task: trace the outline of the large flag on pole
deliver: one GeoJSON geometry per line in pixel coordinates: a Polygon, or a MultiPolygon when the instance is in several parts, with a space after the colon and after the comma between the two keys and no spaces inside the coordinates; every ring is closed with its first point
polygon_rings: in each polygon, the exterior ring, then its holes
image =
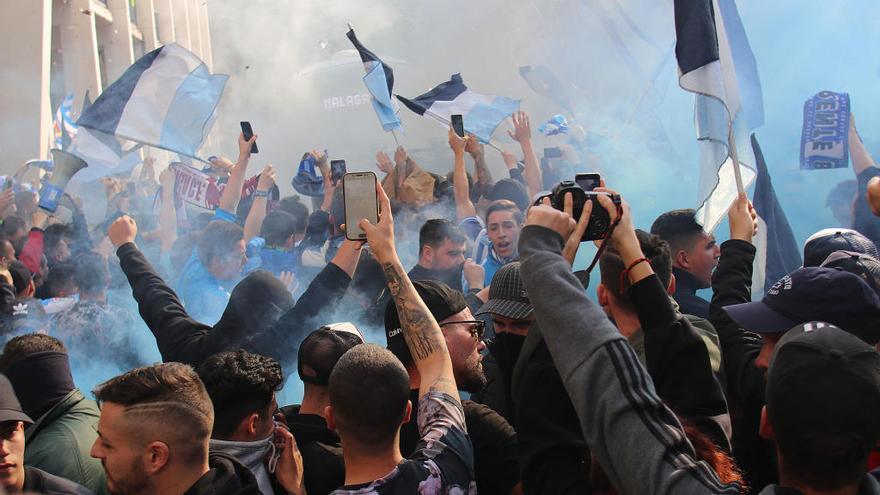
{"type": "Polygon", "coordinates": [[[394,79],[393,70],[372,52],[363,46],[352,29],[347,32],[347,36],[359,53],[366,73],[363,79],[365,85],[372,97],[372,104],[384,131],[393,131],[401,128],[401,122],[397,114],[397,107],[392,99],[394,79]]]}
{"type": "Polygon", "coordinates": [[[108,87],[81,116],[77,123],[82,128],[86,128],[119,138],[167,150],[195,158],[213,123],[216,108],[222,95],[228,76],[211,74],[204,62],[190,52],[176,44],[170,44],[149,52],[127,69],[120,78],[108,87]]]}
{"type": "Polygon", "coordinates": [[[745,189],[755,180],[755,159],[749,144],[749,132],[763,123],[763,107],[761,89],[756,63],[747,39],[734,0],[675,0],[676,52],[679,68],[679,83],[682,88],[695,94],[695,122],[700,148],[700,206],[697,217],[707,231],[713,231],[738,194],[738,180],[745,189]]]}
{"type": "Polygon", "coordinates": [[[749,139],[756,159],[757,174],[753,202],[758,218],[758,233],[753,241],[757,249],[753,274],[753,299],[761,298],[764,294],[775,282],[802,265],[800,249],[783,209],[777,198],[771,181],[771,177],[756,137],[753,133],[749,139]]]}
{"type": "Polygon", "coordinates": [[[53,123],[54,141],[55,139],[54,148],[65,150],[69,146],[70,142],[75,136],[77,132],[77,126],[72,115],[72,107],[74,98],[74,94],[70,93],[63,99],[55,113],[53,123]]]}
{"type": "Polygon", "coordinates": [[[477,93],[470,90],[464,84],[460,74],[454,74],[449,81],[444,82],[412,100],[396,95],[399,100],[412,111],[420,115],[431,117],[448,127],[452,114],[462,114],[465,130],[476,137],[483,143],[488,143],[496,129],[501,122],[519,109],[520,101],[501,96],[477,93]]]}

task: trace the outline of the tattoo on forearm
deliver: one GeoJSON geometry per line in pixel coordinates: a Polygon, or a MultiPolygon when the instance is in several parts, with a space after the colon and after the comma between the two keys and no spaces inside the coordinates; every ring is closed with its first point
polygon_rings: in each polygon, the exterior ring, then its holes
{"type": "Polygon", "coordinates": [[[419,300],[414,300],[418,295],[411,283],[398,265],[391,263],[384,263],[383,268],[391,295],[395,300],[398,310],[404,337],[411,351],[417,360],[423,360],[438,349],[436,340],[437,336],[435,328],[437,324],[433,317],[422,304],[418,304],[419,300]]]}

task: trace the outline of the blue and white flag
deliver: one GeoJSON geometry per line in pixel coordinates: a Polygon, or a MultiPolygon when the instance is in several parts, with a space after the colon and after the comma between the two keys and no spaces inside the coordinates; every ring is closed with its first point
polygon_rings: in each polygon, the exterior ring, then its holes
{"type": "Polygon", "coordinates": [[[412,111],[420,115],[432,117],[446,126],[450,125],[451,115],[459,114],[463,116],[464,127],[467,132],[475,136],[483,143],[488,143],[496,129],[501,122],[519,109],[520,101],[501,96],[477,93],[468,89],[463,82],[460,74],[454,74],[449,81],[440,84],[426,93],[412,99],[396,95],[399,100],[412,111]]]}
{"type": "Polygon", "coordinates": [[[753,204],[758,217],[758,233],[752,241],[756,248],[752,285],[753,291],[753,300],[759,300],[775,282],[802,265],[800,249],[786,216],[773,187],[770,174],[760,147],[754,133],[750,139],[756,161],[757,176],[753,198],[753,204]]]}
{"type": "Polygon", "coordinates": [[[837,93],[829,91],[822,91],[805,102],[800,156],[801,170],[848,168],[848,138],[850,114],[850,101],[848,93],[837,93]]]}
{"type": "Polygon", "coordinates": [[[695,121],[700,150],[700,206],[696,217],[707,231],[714,230],[737,196],[733,156],[738,158],[744,189],[755,180],[755,160],[750,145],[750,131],[763,124],[763,110],[762,93],[755,60],[747,39],[745,31],[733,0],[674,0],[676,35],[676,55],[679,67],[679,83],[682,88],[695,94],[695,121]],[[731,149],[730,142],[735,142],[735,149],[731,149]]]}
{"type": "Polygon", "coordinates": [[[126,70],[123,75],[106,89],[82,115],[76,123],[82,128],[86,128],[123,139],[167,150],[194,158],[212,126],[216,108],[222,95],[228,76],[211,74],[203,61],[175,43],[161,47],[145,55],[126,70]]]}
{"type": "Polygon", "coordinates": [[[568,134],[569,129],[567,119],[562,115],[555,115],[547,121],[539,126],[538,130],[542,135],[551,136],[561,134],[568,134]]]}
{"type": "Polygon", "coordinates": [[[124,151],[122,145],[116,137],[81,126],[67,151],[88,163],[88,167],[81,170],[74,175],[73,179],[82,182],[90,182],[109,175],[127,174],[141,162],[139,150],[142,145],[138,144],[124,151]]]}
{"type": "Polygon", "coordinates": [[[352,29],[347,32],[347,36],[359,53],[366,73],[363,79],[365,85],[372,97],[372,104],[384,131],[393,131],[401,128],[401,122],[397,114],[398,108],[392,99],[394,79],[393,70],[374,54],[363,46],[352,29]]]}
{"type": "Polygon", "coordinates": [[[72,107],[75,94],[71,93],[64,98],[55,113],[53,122],[54,146],[57,149],[66,149],[69,145],[71,140],[76,136],[77,130],[77,126],[72,115],[72,107]]]}

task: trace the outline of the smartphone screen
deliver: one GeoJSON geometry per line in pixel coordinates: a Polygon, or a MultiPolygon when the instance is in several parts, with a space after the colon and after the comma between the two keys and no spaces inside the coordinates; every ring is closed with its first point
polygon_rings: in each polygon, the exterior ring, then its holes
{"type": "Polygon", "coordinates": [[[460,137],[465,137],[465,131],[463,122],[463,118],[461,114],[452,114],[451,117],[451,122],[454,132],[460,137]]]}
{"type": "Polygon", "coordinates": [[[345,160],[332,160],[330,164],[331,166],[331,180],[335,186],[341,178],[347,173],[345,160]]]}
{"type": "Polygon", "coordinates": [[[544,158],[558,158],[562,157],[562,150],[558,147],[553,147],[549,148],[544,148],[544,158]]]}
{"type": "MultiPolygon", "coordinates": [[[[250,122],[242,121],[240,124],[244,139],[249,141],[254,135],[250,122]]],[[[258,148],[256,142],[252,143],[251,153],[258,154],[258,148]]]]}
{"type": "Polygon", "coordinates": [[[376,190],[376,184],[377,180],[375,174],[371,172],[359,172],[355,173],[347,173],[342,177],[345,219],[345,234],[347,239],[354,240],[366,240],[366,234],[358,226],[359,221],[365,218],[373,223],[378,223],[378,202],[376,190]]]}
{"type": "Polygon", "coordinates": [[[596,173],[584,173],[580,174],[576,174],[575,181],[584,191],[591,191],[596,188],[600,186],[600,174],[596,173]]]}

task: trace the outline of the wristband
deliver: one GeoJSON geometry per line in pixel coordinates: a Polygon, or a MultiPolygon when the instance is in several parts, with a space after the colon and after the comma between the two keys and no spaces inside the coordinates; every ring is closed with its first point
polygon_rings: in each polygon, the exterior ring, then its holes
{"type": "Polygon", "coordinates": [[[624,287],[626,279],[632,269],[639,264],[643,262],[650,262],[646,257],[641,257],[631,263],[625,270],[621,272],[620,277],[620,283],[619,287],[620,295],[623,296],[625,292],[624,287]]]}
{"type": "Polygon", "coordinates": [[[261,191],[262,190],[256,190],[254,193],[254,197],[257,198],[268,198],[269,194],[269,190],[265,190],[261,191]]]}

